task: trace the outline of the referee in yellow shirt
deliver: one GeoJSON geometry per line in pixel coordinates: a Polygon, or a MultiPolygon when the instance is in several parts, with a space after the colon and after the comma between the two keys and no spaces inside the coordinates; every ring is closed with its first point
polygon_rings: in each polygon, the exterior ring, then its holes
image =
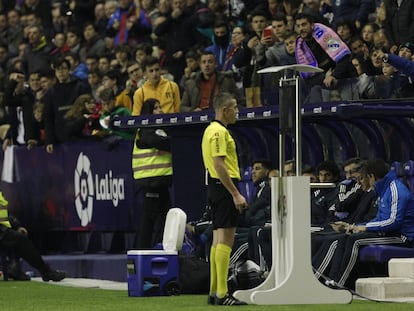
{"type": "Polygon", "coordinates": [[[228,125],[235,123],[238,112],[237,102],[234,96],[229,93],[219,93],[214,102],[215,118],[205,130],[203,135],[202,144],[202,153],[204,165],[208,173],[208,202],[211,208],[214,229],[213,234],[213,240],[210,252],[210,290],[208,300],[208,304],[226,305],[246,305],[228,293],[227,281],[230,257],[236,229],[238,224],[239,214],[243,212],[247,207],[246,199],[241,195],[237,187],[237,183],[240,179],[240,175],[235,142],[227,128],[228,125]]]}

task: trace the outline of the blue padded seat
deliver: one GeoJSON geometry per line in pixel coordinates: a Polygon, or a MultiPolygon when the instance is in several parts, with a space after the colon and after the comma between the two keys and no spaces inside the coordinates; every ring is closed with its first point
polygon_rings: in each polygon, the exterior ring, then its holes
{"type": "Polygon", "coordinates": [[[370,262],[387,263],[390,259],[395,258],[409,258],[414,257],[414,247],[405,247],[390,245],[368,245],[361,248],[359,256],[359,260],[363,262],[370,262]]]}
{"type": "Polygon", "coordinates": [[[405,178],[406,183],[410,190],[410,192],[414,194],[414,161],[412,160],[410,160],[403,164],[403,170],[405,178]]]}
{"type": "Polygon", "coordinates": [[[253,167],[249,166],[242,170],[241,168],[241,180],[239,183],[239,187],[238,187],[240,192],[245,198],[247,202],[251,201],[254,195],[255,189],[255,187],[252,180],[252,168],[253,167]]]}

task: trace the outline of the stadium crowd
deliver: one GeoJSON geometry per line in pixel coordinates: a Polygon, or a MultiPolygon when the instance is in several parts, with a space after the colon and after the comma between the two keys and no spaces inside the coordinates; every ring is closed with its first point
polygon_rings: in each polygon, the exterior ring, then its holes
{"type": "Polygon", "coordinates": [[[323,74],[313,76],[303,74],[305,102],[365,99],[407,98],[413,95],[412,72],[408,69],[412,63],[414,48],[414,5],[411,1],[371,0],[349,1],[311,0],[259,0],[253,1],[231,0],[87,0],[26,0],[4,1],[0,2],[0,89],[2,96],[1,104],[0,133],[4,148],[11,144],[32,146],[45,144],[47,152],[53,152],[53,144],[82,139],[100,139],[114,136],[131,137],[118,132],[113,133],[107,127],[108,116],[117,115],[117,109],[123,105],[122,115],[140,115],[140,106],[148,90],[168,95],[171,90],[175,103],[166,109],[161,102],[164,113],[211,109],[213,97],[223,90],[237,94],[239,105],[252,107],[277,103],[277,74],[258,75],[256,70],[269,66],[299,63],[317,66],[325,70],[323,74]],[[103,105],[100,95],[106,89],[111,89],[115,96],[115,106],[103,105]],[[155,59],[158,65],[155,71],[145,63],[155,59]],[[157,82],[157,88],[147,87],[151,81],[157,82]]]}

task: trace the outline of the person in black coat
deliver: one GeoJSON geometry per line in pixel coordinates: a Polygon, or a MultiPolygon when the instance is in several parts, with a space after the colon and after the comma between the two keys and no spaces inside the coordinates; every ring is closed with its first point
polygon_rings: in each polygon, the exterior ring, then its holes
{"type": "Polygon", "coordinates": [[[33,129],[32,118],[33,112],[32,108],[34,101],[34,97],[30,91],[25,85],[25,77],[22,71],[14,70],[9,75],[9,80],[5,92],[4,99],[4,103],[8,108],[8,121],[10,125],[10,128],[3,143],[3,149],[8,145],[25,145],[29,140],[33,138],[33,129]]]}
{"type": "Polygon", "coordinates": [[[70,76],[70,63],[65,59],[58,59],[52,64],[58,81],[45,95],[43,100],[45,107],[44,111],[45,129],[45,137],[46,151],[49,153],[53,153],[54,145],[58,143],[63,143],[68,141],[68,134],[65,126],[66,122],[64,116],[76,99],[81,95],[90,93],[90,87],[85,83],[79,80],[72,79],[70,76]]]}

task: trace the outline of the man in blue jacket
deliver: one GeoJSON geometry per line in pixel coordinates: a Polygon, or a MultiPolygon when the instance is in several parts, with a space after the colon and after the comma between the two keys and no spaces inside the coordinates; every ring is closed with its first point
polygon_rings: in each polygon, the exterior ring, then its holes
{"type": "Polygon", "coordinates": [[[375,218],[365,223],[355,225],[347,231],[351,234],[343,239],[339,240],[332,262],[332,266],[329,275],[338,285],[343,286],[348,278],[357,261],[359,248],[362,246],[372,244],[396,244],[403,246],[411,247],[414,236],[414,198],[407,187],[401,182],[398,179],[395,171],[388,171],[388,165],[382,160],[372,160],[367,162],[366,172],[371,186],[373,186],[378,196],[378,211],[375,218]]]}

